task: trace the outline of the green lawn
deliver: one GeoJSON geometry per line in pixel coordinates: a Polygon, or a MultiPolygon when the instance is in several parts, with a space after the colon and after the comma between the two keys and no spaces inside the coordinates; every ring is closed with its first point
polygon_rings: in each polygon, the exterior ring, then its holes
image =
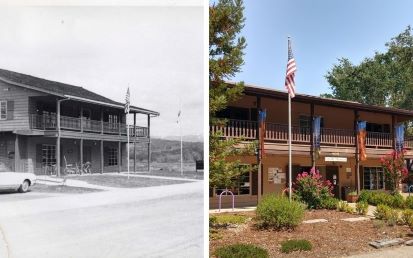
{"type": "Polygon", "coordinates": [[[40,184],[36,184],[30,188],[32,192],[53,193],[67,193],[71,194],[88,193],[100,191],[102,190],[79,187],[74,187],[62,185],[50,185],[40,184]]]}
{"type": "Polygon", "coordinates": [[[158,179],[138,177],[131,176],[128,180],[127,176],[107,175],[102,175],[92,175],[74,176],[69,178],[72,179],[81,180],[88,183],[98,185],[111,187],[130,188],[135,188],[157,186],[175,184],[189,183],[188,181],[176,180],[158,179]]]}

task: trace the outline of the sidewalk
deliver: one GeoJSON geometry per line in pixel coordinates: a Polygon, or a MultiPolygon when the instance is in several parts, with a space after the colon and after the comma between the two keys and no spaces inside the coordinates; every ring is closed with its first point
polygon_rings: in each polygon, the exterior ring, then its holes
{"type": "Polygon", "coordinates": [[[240,208],[233,208],[235,209],[229,208],[224,208],[219,211],[219,209],[210,209],[209,212],[210,214],[219,213],[237,212],[242,212],[255,211],[256,209],[256,207],[244,207],[240,208]]]}
{"type": "Polygon", "coordinates": [[[49,176],[38,176],[36,182],[37,184],[54,185],[63,185],[73,187],[78,187],[94,189],[101,190],[119,190],[119,188],[90,184],[84,181],[71,179],[69,178],[60,178],[49,176]]]}

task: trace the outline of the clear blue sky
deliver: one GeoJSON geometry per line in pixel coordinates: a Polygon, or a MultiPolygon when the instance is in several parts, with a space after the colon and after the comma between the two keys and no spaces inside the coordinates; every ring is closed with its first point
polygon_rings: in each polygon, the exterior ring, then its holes
{"type": "Polygon", "coordinates": [[[287,57],[287,35],[292,36],[292,46],[298,69],[296,75],[296,92],[314,95],[330,92],[329,85],[324,77],[339,57],[346,57],[356,64],[360,62],[364,57],[372,56],[375,51],[384,51],[386,42],[403,31],[409,24],[413,26],[413,1],[403,0],[386,1],[382,0],[348,0],[344,1],[322,0],[244,0],[246,22],[242,33],[246,38],[248,46],[245,51],[244,64],[241,71],[232,81],[242,80],[246,83],[254,84],[260,86],[284,90],[284,82],[287,57]]]}

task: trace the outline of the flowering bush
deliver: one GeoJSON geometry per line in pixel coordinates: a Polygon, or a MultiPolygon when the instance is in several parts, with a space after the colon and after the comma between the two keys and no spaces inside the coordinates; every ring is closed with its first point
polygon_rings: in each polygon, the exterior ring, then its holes
{"type": "Polygon", "coordinates": [[[325,200],[330,198],[333,196],[332,191],[333,187],[330,181],[326,180],[322,180],[322,177],[319,172],[312,168],[310,172],[304,172],[298,175],[294,184],[294,190],[296,198],[301,201],[307,204],[309,208],[315,208],[313,209],[322,208],[326,208],[322,206],[325,202],[325,200]]]}
{"type": "Polygon", "coordinates": [[[408,171],[405,164],[404,159],[405,150],[400,151],[402,152],[392,151],[391,153],[384,156],[380,159],[385,175],[386,185],[391,192],[396,192],[401,189],[399,189],[399,185],[403,179],[408,176],[408,171]]]}

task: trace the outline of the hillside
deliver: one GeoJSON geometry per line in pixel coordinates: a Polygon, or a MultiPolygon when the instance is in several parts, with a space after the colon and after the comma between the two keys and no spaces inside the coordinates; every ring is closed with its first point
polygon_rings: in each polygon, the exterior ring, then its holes
{"type": "MultiPolygon", "coordinates": [[[[151,138],[152,156],[152,162],[158,162],[162,163],[167,162],[180,162],[180,141],[151,138]]],[[[183,142],[183,152],[184,162],[192,162],[203,159],[203,142],[183,142]]],[[[142,144],[143,145],[137,145],[137,160],[143,162],[147,160],[147,146],[142,144]]],[[[131,144],[130,154],[132,159],[133,155],[133,145],[131,144]]]]}

